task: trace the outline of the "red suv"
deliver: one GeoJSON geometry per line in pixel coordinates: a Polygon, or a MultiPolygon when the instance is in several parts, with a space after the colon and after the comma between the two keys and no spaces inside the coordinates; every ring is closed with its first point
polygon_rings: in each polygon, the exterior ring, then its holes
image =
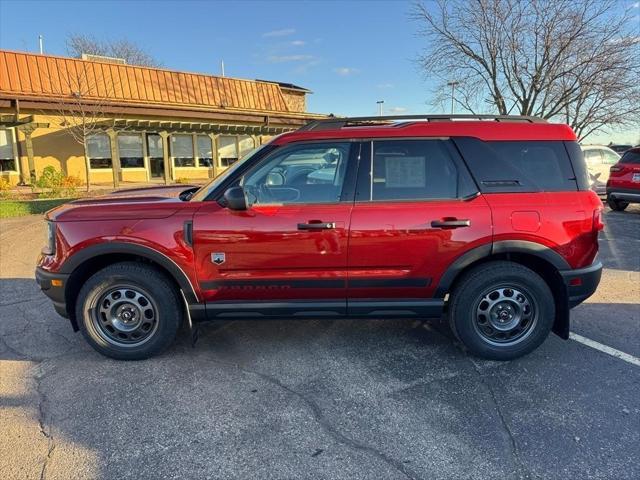
{"type": "Polygon", "coordinates": [[[636,147],[626,151],[618,162],[610,168],[610,175],[606,185],[607,202],[611,209],[618,211],[624,211],[630,203],[640,203],[640,147],[636,147]]]}
{"type": "Polygon", "coordinates": [[[491,359],[514,359],[539,347],[551,330],[566,339],[569,333],[569,310],[590,296],[598,286],[602,265],[596,261],[602,204],[590,189],[587,171],[575,134],[568,126],[528,117],[459,117],[411,116],[322,120],[278,137],[249,154],[205,186],[176,193],[176,187],[123,192],[109,198],[78,200],[50,211],[46,216],[49,240],[37,264],[36,279],[59,311],[101,353],[119,359],[142,359],[158,353],[171,344],[183,319],[191,326],[204,319],[415,318],[447,316],[454,333],[472,354],[491,359]]]}

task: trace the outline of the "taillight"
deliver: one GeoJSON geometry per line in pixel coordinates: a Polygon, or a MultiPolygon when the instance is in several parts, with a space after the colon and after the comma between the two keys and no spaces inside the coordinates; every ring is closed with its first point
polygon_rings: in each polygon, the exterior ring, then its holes
{"type": "Polygon", "coordinates": [[[604,229],[604,224],[602,218],[602,208],[598,208],[594,210],[593,214],[593,218],[592,225],[593,231],[600,231],[604,229]]]}

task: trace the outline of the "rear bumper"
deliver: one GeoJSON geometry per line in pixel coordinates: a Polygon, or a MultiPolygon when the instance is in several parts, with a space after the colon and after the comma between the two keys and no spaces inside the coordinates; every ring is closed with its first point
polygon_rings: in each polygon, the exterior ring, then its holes
{"type": "Polygon", "coordinates": [[[564,283],[566,288],[569,308],[573,308],[581,303],[592,295],[596,290],[601,278],[602,270],[602,264],[598,261],[587,267],[579,269],[560,271],[564,283]]]}
{"type": "Polygon", "coordinates": [[[35,278],[43,293],[52,300],[55,309],[58,314],[66,318],[69,317],[66,306],[65,290],[69,276],[69,274],[52,273],[45,270],[40,267],[37,267],[35,273],[35,278]],[[62,282],[58,286],[52,283],[54,280],[59,281],[54,283],[62,282]]]}
{"type": "Polygon", "coordinates": [[[606,191],[607,198],[635,203],[640,203],[640,188],[638,189],[619,188],[613,187],[608,187],[606,191]]]}

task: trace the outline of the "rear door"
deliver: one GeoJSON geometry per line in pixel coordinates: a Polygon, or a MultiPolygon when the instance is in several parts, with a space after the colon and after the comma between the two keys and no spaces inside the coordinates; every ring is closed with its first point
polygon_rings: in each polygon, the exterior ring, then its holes
{"type": "Polygon", "coordinates": [[[421,139],[417,140],[376,140],[363,145],[349,239],[348,310],[350,315],[374,316],[385,315],[403,316],[426,315],[439,312],[443,301],[432,299],[441,277],[449,265],[463,253],[479,245],[491,243],[492,229],[491,212],[484,198],[480,196],[455,147],[449,139],[421,139]]]}
{"type": "Polygon", "coordinates": [[[198,274],[209,317],[262,317],[292,315],[344,315],[346,310],[346,279],[348,234],[351,211],[353,206],[354,173],[346,180],[349,164],[357,160],[360,144],[346,141],[296,144],[279,149],[263,159],[235,182],[244,188],[252,207],[245,211],[232,211],[214,202],[206,202],[194,217],[194,246],[198,274]]]}

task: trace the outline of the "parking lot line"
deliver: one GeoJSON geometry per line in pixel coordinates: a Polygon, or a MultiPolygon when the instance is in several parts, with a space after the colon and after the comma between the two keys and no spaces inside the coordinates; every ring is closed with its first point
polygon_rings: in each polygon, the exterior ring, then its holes
{"type": "Polygon", "coordinates": [[[634,356],[587,338],[570,331],[569,338],[582,344],[632,364],[640,367],[640,359],[634,356]]]}

